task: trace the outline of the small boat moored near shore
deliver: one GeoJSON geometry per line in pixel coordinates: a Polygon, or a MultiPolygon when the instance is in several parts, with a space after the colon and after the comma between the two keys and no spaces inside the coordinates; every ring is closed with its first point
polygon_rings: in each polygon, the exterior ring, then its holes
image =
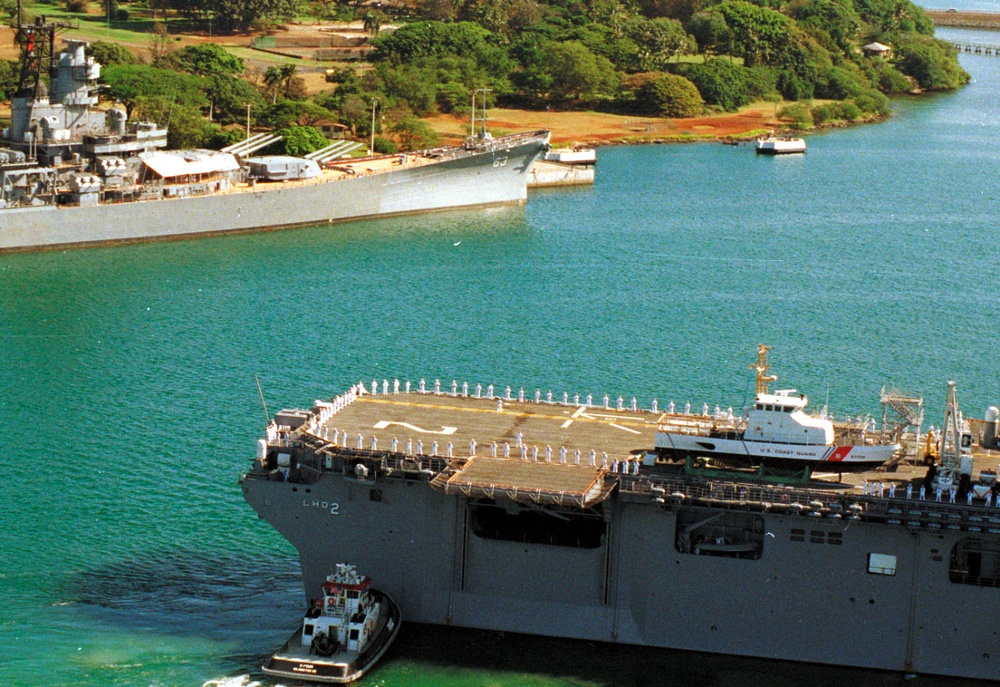
{"type": "Polygon", "coordinates": [[[358,679],[379,660],[394,640],[400,628],[400,611],[387,594],[373,588],[371,578],[360,576],[352,565],[338,564],[336,573],[327,577],[322,586],[323,596],[312,601],[301,626],[278,652],[273,655],[262,668],[266,675],[327,683],[345,684],[358,679]]]}
{"type": "Polygon", "coordinates": [[[805,140],[800,138],[780,137],[771,134],[763,138],[757,140],[755,144],[756,153],[762,155],[775,155],[805,153],[807,148],[805,140]]]}
{"type": "Polygon", "coordinates": [[[596,150],[592,148],[560,148],[558,149],[551,149],[545,153],[543,159],[549,162],[554,162],[571,165],[592,165],[596,164],[596,150]]]}

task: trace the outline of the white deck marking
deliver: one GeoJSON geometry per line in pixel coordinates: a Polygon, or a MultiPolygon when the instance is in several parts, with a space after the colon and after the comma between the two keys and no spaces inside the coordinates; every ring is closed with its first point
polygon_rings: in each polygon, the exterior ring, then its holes
{"type": "MultiPolygon", "coordinates": [[[[588,406],[580,406],[573,414],[570,419],[566,420],[560,427],[566,429],[573,423],[574,419],[581,418],[598,421],[604,420],[608,420],[617,416],[587,414],[588,406]]],[[[613,427],[636,434],[641,434],[640,431],[619,425],[612,422],[607,423],[613,427]]]]}
{"type": "Polygon", "coordinates": [[[374,429],[384,429],[392,425],[398,425],[410,429],[411,431],[429,434],[448,435],[454,434],[457,430],[457,427],[442,426],[441,431],[423,429],[411,424],[403,422],[398,422],[380,421],[374,424],[374,429]]]}
{"type": "Polygon", "coordinates": [[[568,428],[572,424],[574,419],[580,417],[587,417],[584,413],[586,406],[580,406],[574,413],[571,418],[565,421],[561,426],[562,429],[568,428]]]}

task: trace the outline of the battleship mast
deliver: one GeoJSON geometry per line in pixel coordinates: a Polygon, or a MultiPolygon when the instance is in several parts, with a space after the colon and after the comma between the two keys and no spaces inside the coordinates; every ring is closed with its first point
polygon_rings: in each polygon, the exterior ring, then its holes
{"type": "Polygon", "coordinates": [[[20,66],[18,88],[18,94],[30,84],[32,88],[31,98],[36,101],[40,96],[44,87],[42,77],[43,69],[47,69],[50,79],[55,77],[54,55],[55,37],[60,30],[73,27],[73,25],[65,22],[48,22],[44,15],[36,17],[32,23],[24,23],[21,1],[17,1],[15,18],[12,27],[14,31],[14,39],[20,50],[20,66]]]}

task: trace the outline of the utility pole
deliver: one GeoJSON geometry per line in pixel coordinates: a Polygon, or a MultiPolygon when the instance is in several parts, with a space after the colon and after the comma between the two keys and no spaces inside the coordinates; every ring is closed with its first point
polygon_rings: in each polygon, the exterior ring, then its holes
{"type": "Polygon", "coordinates": [[[249,139],[250,137],[250,121],[251,103],[247,101],[246,105],[247,109],[246,128],[246,138],[249,139]]]}
{"type": "Polygon", "coordinates": [[[376,107],[377,103],[377,99],[373,97],[372,104],[372,109],[371,132],[371,140],[369,154],[374,155],[375,122],[376,107]]]}

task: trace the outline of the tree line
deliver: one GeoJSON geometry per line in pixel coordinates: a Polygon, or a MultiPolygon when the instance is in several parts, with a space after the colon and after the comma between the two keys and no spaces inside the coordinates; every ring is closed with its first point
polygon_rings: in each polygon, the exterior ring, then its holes
{"type": "MultiPolygon", "coordinates": [[[[171,146],[221,146],[244,134],[230,125],[245,124],[249,113],[252,125],[285,131],[288,151],[301,152],[325,142],[312,125],[337,121],[356,137],[369,137],[374,116],[379,151],[436,144],[436,136],[421,118],[438,113],[468,113],[474,89],[487,88],[491,104],[525,108],[578,108],[679,117],[734,110],[754,100],[788,101],[780,112],[795,126],[887,114],[887,94],[955,88],[969,81],[952,46],[933,37],[934,26],[922,10],[907,0],[428,0],[384,14],[352,0],[329,0],[324,11],[344,17],[363,13],[374,49],[364,66],[329,71],[330,90],[308,97],[293,65],[278,65],[254,73],[239,59],[212,42],[175,50],[159,23],[146,62],[119,44],[97,42],[89,50],[103,65],[107,96],[125,103],[131,115],[170,125],[171,146]],[[889,55],[867,55],[861,47],[876,41],[892,48],[889,55]],[[390,20],[400,26],[393,31],[379,30],[390,20]],[[814,98],[835,102],[814,104],[814,98]]],[[[301,10],[297,0],[152,0],[154,5],[193,15],[213,12],[216,28],[238,29],[263,18],[280,19],[301,10]]],[[[14,71],[0,69],[0,85],[6,89],[14,71]]]]}

